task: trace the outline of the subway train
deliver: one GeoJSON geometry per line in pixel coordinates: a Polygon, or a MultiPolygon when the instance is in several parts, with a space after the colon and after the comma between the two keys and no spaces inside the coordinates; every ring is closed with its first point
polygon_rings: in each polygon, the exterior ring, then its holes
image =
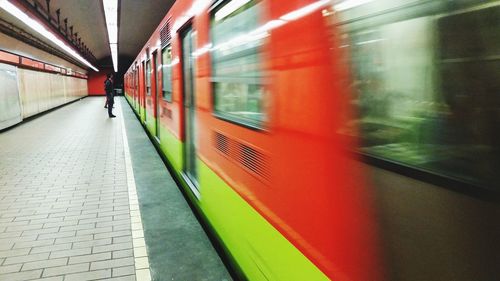
{"type": "Polygon", "coordinates": [[[179,181],[183,190],[222,248],[228,262],[241,280],[500,280],[500,178],[497,173],[500,159],[500,1],[472,0],[260,0],[178,0],[165,16],[124,76],[126,98],[179,181]]]}

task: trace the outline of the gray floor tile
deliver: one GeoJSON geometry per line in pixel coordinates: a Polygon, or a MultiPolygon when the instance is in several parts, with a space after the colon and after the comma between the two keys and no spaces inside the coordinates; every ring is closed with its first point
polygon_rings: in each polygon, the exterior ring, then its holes
{"type": "MultiPolygon", "coordinates": [[[[131,237],[127,179],[125,167],[123,137],[120,117],[112,120],[107,117],[107,113],[102,107],[100,99],[87,98],[15,127],[0,134],[0,218],[0,280],[20,280],[49,277],[45,280],[82,280],[112,277],[112,269],[90,271],[90,263],[108,260],[112,264],[122,265],[124,257],[130,256],[131,250],[112,255],[112,251],[132,248],[128,237],[131,237]],[[113,228],[125,224],[128,228],[113,228]]],[[[121,275],[129,274],[135,279],[135,273],[124,270],[121,275]]],[[[130,261],[124,265],[129,266],[130,261]]]]}

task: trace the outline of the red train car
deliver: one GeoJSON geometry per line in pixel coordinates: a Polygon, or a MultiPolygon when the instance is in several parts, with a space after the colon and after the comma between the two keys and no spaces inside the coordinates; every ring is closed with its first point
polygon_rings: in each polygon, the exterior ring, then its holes
{"type": "MultiPolygon", "coordinates": [[[[500,216],[498,208],[453,191],[415,180],[397,173],[387,172],[362,163],[358,158],[367,156],[423,171],[427,169],[409,157],[386,153],[403,149],[406,153],[412,149],[411,129],[424,122],[421,116],[399,116],[421,111],[406,110],[407,103],[400,103],[400,110],[381,107],[379,98],[401,92],[418,93],[422,65],[433,65],[436,56],[420,50],[423,44],[431,50],[437,49],[431,30],[439,30],[450,16],[485,9],[476,1],[451,7],[443,1],[368,1],[291,0],[287,1],[252,0],[205,1],[179,0],[173,6],[141,51],[125,75],[126,97],[170,163],[190,198],[211,227],[242,276],[250,280],[434,280],[430,276],[446,279],[455,275],[431,274],[446,266],[439,259],[451,261],[455,265],[467,265],[467,258],[444,251],[433,251],[427,243],[430,236],[447,237],[447,233],[438,222],[421,223],[420,216],[427,211],[438,211],[440,203],[445,202],[455,212],[465,205],[500,216]],[[411,41],[402,47],[393,42],[404,34],[397,29],[415,32],[424,39],[411,41]],[[390,57],[401,58],[414,50],[415,61],[399,65],[390,57]],[[397,233],[409,227],[417,230],[402,236],[397,233]],[[432,262],[427,266],[413,261],[430,258],[432,262]],[[411,204],[396,204],[387,198],[400,199],[411,204]],[[409,78],[401,75],[401,69],[410,71],[409,78]],[[390,182],[379,179],[381,175],[392,178],[390,182]],[[421,187],[409,189],[396,188],[416,185],[421,187]]],[[[492,276],[478,265],[462,276],[492,276]]],[[[479,250],[474,257],[491,265],[491,255],[479,250]]],[[[447,246],[462,249],[467,242],[454,240],[447,246]]],[[[482,230],[470,237],[492,238],[482,230]]],[[[436,216],[444,221],[451,213],[437,212],[436,216]]],[[[417,96],[418,105],[432,102],[417,96]]],[[[436,141],[427,141],[424,147],[431,149],[436,141]]],[[[458,229],[467,229],[467,223],[463,221],[458,229]]],[[[445,170],[444,177],[452,172],[445,170]]]]}

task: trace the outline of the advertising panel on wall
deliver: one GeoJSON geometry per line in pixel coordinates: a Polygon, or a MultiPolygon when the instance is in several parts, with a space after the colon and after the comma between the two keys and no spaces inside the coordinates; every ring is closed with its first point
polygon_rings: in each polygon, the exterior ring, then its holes
{"type": "Polygon", "coordinates": [[[21,107],[20,102],[18,86],[17,79],[17,67],[11,65],[5,64],[0,63],[0,85],[2,85],[0,88],[0,100],[2,101],[0,104],[0,130],[6,128],[22,121],[21,107]]]}

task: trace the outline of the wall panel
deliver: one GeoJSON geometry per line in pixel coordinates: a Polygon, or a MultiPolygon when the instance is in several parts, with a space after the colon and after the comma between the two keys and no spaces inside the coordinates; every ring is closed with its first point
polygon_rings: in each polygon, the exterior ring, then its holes
{"type": "Polygon", "coordinates": [[[19,92],[17,80],[17,67],[5,64],[0,64],[0,130],[20,122],[22,120],[20,103],[19,96],[19,92]]]}
{"type": "Polygon", "coordinates": [[[87,85],[86,80],[52,73],[41,72],[25,69],[18,69],[19,91],[23,108],[23,118],[29,117],[71,101],[78,99],[87,95],[87,85]]]}

